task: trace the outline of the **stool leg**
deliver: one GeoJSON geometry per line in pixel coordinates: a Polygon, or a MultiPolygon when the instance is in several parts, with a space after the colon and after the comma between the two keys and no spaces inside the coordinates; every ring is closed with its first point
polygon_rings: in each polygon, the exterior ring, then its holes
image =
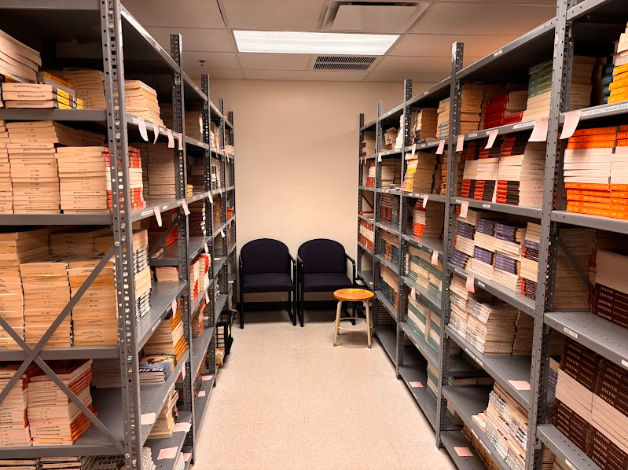
{"type": "Polygon", "coordinates": [[[342,301],[339,301],[337,305],[337,312],[335,324],[335,328],[334,341],[333,346],[337,346],[337,340],[339,332],[339,328],[341,312],[342,308],[342,301]]]}
{"type": "Polygon", "coordinates": [[[367,334],[368,342],[368,347],[370,350],[372,341],[371,334],[371,322],[369,306],[369,301],[365,301],[366,315],[367,334]]]}

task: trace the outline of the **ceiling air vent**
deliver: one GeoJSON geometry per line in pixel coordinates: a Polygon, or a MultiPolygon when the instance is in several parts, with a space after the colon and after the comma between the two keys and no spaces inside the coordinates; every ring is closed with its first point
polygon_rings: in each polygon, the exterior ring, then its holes
{"type": "Polygon", "coordinates": [[[345,70],[343,71],[367,70],[372,64],[375,61],[376,57],[368,56],[318,56],[314,65],[314,70],[345,70]]]}

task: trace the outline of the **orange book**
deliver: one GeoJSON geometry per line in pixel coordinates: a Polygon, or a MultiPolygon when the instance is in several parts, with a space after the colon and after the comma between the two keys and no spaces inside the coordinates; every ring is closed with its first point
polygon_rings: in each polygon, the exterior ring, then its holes
{"type": "Polygon", "coordinates": [[[614,198],[628,199],[628,192],[620,191],[615,191],[611,190],[610,195],[614,198]]]}
{"type": "Polygon", "coordinates": [[[619,128],[619,132],[628,132],[628,125],[621,125],[619,128]]]}
{"type": "Polygon", "coordinates": [[[620,66],[614,68],[613,73],[614,77],[615,76],[628,72],[628,64],[620,66]]]}
{"type": "Polygon", "coordinates": [[[569,138],[568,142],[569,144],[574,143],[590,142],[609,141],[614,141],[618,138],[617,134],[613,133],[614,134],[600,134],[588,135],[573,137],[569,138]]]}
{"type": "Polygon", "coordinates": [[[568,200],[569,202],[574,201],[582,201],[602,203],[610,203],[610,197],[593,196],[583,195],[568,195],[568,200]]]}
{"type": "Polygon", "coordinates": [[[578,189],[591,190],[606,191],[610,191],[610,185],[606,184],[592,183],[565,183],[565,187],[568,189],[578,189]]]}
{"type": "MultiPolygon", "coordinates": [[[[573,196],[593,196],[602,197],[607,196],[609,197],[613,195],[608,191],[585,190],[579,189],[567,189],[567,197],[570,198],[573,196]]],[[[621,197],[620,195],[616,197],[621,197]]]]}
{"type": "Polygon", "coordinates": [[[628,87],[628,79],[618,79],[620,80],[615,80],[609,85],[609,89],[612,90],[620,89],[621,88],[628,87]]]}
{"type": "Polygon", "coordinates": [[[628,100],[628,91],[627,93],[615,96],[610,96],[608,102],[609,104],[614,103],[620,102],[628,100]]]}
{"type": "Polygon", "coordinates": [[[628,132],[619,132],[616,137],[619,140],[628,139],[628,132]]]}
{"type": "MultiPolygon", "coordinates": [[[[628,184],[611,184],[610,186],[610,190],[614,192],[615,191],[628,191],[628,184]]],[[[612,195],[616,194],[614,193],[610,194],[612,195]]]]}
{"type": "Polygon", "coordinates": [[[569,143],[567,147],[569,149],[578,149],[601,148],[615,148],[615,141],[604,141],[602,142],[593,142],[573,143],[569,143]]]}
{"type": "Polygon", "coordinates": [[[617,126],[612,126],[610,127],[593,128],[587,129],[579,129],[574,132],[573,137],[588,135],[603,134],[611,134],[617,132],[617,126]]]}
{"type": "Polygon", "coordinates": [[[620,147],[628,146],[628,140],[624,139],[625,140],[618,140],[617,142],[617,146],[620,147]]]}
{"type": "Polygon", "coordinates": [[[611,204],[603,204],[591,202],[573,201],[569,201],[567,206],[574,207],[583,207],[604,210],[611,210],[611,204]]]}

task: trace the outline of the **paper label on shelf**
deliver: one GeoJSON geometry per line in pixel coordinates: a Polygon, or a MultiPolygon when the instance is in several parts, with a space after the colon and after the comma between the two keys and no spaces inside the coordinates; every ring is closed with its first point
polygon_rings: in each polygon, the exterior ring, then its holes
{"type": "Polygon", "coordinates": [[[184,462],[188,462],[190,459],[192,454],[190,453],[183,453],[183,456],[184,462]]]}
{"type": "Polygon", "coordinates": [[[378,153],[377,161],[380,162],[382,161],[382,157],[381,152],[379,155],[378,153]]]}
{"type": "Polygon", "coordinates": [[[146,124],[143,118],[142,117],[138,117],[138,128],[141,136],[144,141],[149,141],[146,124]]]}
{"type": "Polygon", "coordinates": [[[459,457],[472,457],[473,455],[472,451],[467,447],[454,447],[454,450],[459,457]]]}
{"type": "Polygon", "coordinates": [[[168,147],[169,148],[175,148],[174,139],[173,133],[171,129],[167,129],[168,147]]]}
{"type": "Polygon", "coordinates": [[[205,291],[205,300],[206,304],[209,304],[210,300],[209,301],[209,296],[208,291],[205,291]]]}
{"type": "Polygon", "coordinates": [[[570,329],[566,327],[563,328],[565,334],[574,338],[575,339],[577,339],[579,335],[570,329]]]}
{"type": "Polygon", "coordinates": [[[156,144],[157,141],[159,136],[159,125],[155,123],[153,123],[152,126],[153,127],[154,139],[153,144],[156,144]]]}
{"type": "Polygon", "coordinates": [[[205,382],[208,381],[210,381],[213,377],[213,375],[205,375],[201,377],[201,380],[205,382]]]}
{"type": "Polygon", "coordinates": [[[423,388],[423,384],[422,383],[417,381],[412,381],[414,382],[409,382],[409,385],[414,388],[423,388]]]}
{"type": "Polygon", "coordinates": [[[183,137],[182,133],[178,133],[178,150],[181,151],[183,150],[183,137]]]}
{"type": "Polygon", "coordinates": [[[178,453],[178,448],[176,447],[169,447],[171,448],[167,448],[161,449],[161,450],[158,455],[157,460],[169,460],[174,459],[177,457],[178,453]]]}
{"type": "Polygon", "coordinates": [[[424,196],[423,194],[423,202],[422,206],[424,210],[425,209],[427,205],[429,199],[429,195],[425,194],[424,196]]]}
{"type": "Polygon", "coordinates": [[[623,359],[621,361],[622,366],[626,368],[628,368],[628,361],[627,361],[623,359]]]}
{"type": "Polygon", "coordinates": [[[464,148],[464,138],[465,138],[464,134],[460,134],[457,138],[456,152],[461,152],[464,148]]]}
{"type": "Polygon", "coordinates": [[[200,397],[204,397],[206,396],[206,392],[204,390],[200,390],[202,391],[199,391],[197,396],[200,397]]]}
{"type": "Polygon", "coordinates": [[[176,298],[172,300],[171,304],[172,312],[175,313],[176,313],[178,308],[177,300],[176,298]]]}
{"type": "Polygon", "coordinates": [[[469,202],[467,201],[462,201],[461,204],[460,218],[466,218],[468,214],[469,204],[469,202]]]}
{"type": "Polygon", "coordinates": [[[566,139],[572,137],[579,123],[581,116],[581,111],[579,110],[566,113],[561,134],[559,139],[566,139]]]}
{"type": "Polygon", "coordinates": [[[185,215],[190,215],[190,211],[186,200],[184,198],[182,199],[181,200],[181,204],[185,215]]]}
{"type": "Polygon", "coordinates": [[[530,382],[526,381],[521,381],[509,380],[510,384],[516,389],[514,390],[523,391],[527,391],[531,390],[530,382]]]}
{"type": "Polygon", "coordinates": [[[431,262],[432,265],[437,266],[438,266],[438,261],[439,251],[438,253],[435,249],[432,253],[431,262]]]}
{"type": "Polygon", "coordinates": [[[473,293],[475,292],[474,286],[474,282],[475,282],[474,276],[470,275],[467,275],[466,286],[467,291],[473,293]]]}
{"type": "Polygon", "coordinates": [[[446,141],[443,139],[444,140],[440,140],[437,150],[436,149],[436,154],[439,155],[443,154],[446,141]]]}
{"type": "Polygon", "coordinates": [[[483,282],[479,281],[478,282],[478,286],[484,289],[486,288],[486,286],[483,282]]]}
{"type": "Polygon", "coordinates": [[[155,423],[156,419],[156,413],[146,413],[141,415],[141,425],[150,425],[155,423]]]}
{"type": "Polygon", "coordinates": [[[495,142],[496,138],[498,134],[498,130],[497,129],[493,129],[488,132],[488,140],[485,149],[491,149],[493,146],[495,142]]]}
{"type": "Polygon", "coordinates": [[[181,380],[184,380],[187,374],[185,364],[181,369],[181,374],[180,372],[181,378],[181,380]]]}
{"type": "Polygon", "coordinates": [[[191,428],[191,423],[187,422],[180,422],[175,425],[174,432],[183,432],[188,433],[191,428]]]}
{"type": "Polygon", "coordinates": [[[213,197],[211,193],[211,192],[212,191],[208,192],[208,196],[210,204],[213,204],[213,197]]]}
{"type": "Polygon", "coordinates": [[[223,239],[225,236],[225,234],[224,230],[224,229],[220,231],[222,232],[220,232],[223,239]]]}
{"type": "Polygon", "coordinates": [[[207,242],[204,242],[203,244],[203,248],[205,253],[208,254],[210,253],[209,250],[207,242]]]}
{"type": "Polygon", "coordinates": [[[416,152],[417,145],[415,142],[412,146],[412,151],[411,149],[412,155],[413,158],[416,152]]]}
{"type": "Polygon", "coordinates": [[[416,289],[414,288],[411,289],[411,294],[410,294],[412,299],[416,300],[416,289]]]}
{"type": "Polygon", "coordinates": [[[153,211],[158,225],[160,228],[162,225],[162,220],[161,213],[159,207],[154,207],[153,211]]]}
{"type": "Polygon", "coordinates": [[[528,142],[546,142],[548,133],[548,118],[539,118],[541,119],[536,119],[534,124],[534,128],[528,142]]]}
{"type": "Polygon", "coordinates": [[[577,470],[577,469],[569,460],[565,459],[564,461],[566,466],[573,470],[577,470]]]}

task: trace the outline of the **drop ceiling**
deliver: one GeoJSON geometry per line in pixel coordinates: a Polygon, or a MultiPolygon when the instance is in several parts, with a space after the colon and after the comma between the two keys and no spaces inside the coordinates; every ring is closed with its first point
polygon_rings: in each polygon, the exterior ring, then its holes
{"type": "Polygon", "coordinates": [[[169,35],[177,32],[183,35],[184,69],[193,79],[207,73],[213,79],[359,81],[401,82],[408,77],[419,83],[434,83],[449,76],[451,45],[455,41],[465,42],[465,66],[470,64],[551,18],[555,15],[555,0],[407,0],[391,1],[371,0],[354,2],[331,0],[187,0],[180,2],[169,0],[122,0],[124,4],[164,48],[169,49],[169,35]],[[313,70],[317,55],[268,54],[238,53],[233,34],[234,29],[270,31],[321,31],[401,34],[399,38],[384,56],[377,57],[367,71],[313,70]],[[391,20],[378,22],[378,14],[373,16],[370,3],[376,3],[380,16],[391,20]]]}

